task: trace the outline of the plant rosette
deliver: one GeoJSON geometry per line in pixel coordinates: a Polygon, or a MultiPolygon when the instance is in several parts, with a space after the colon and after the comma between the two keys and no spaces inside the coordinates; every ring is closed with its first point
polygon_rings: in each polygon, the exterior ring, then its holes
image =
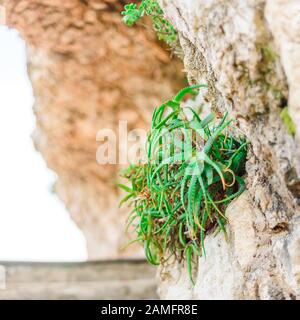
{"type": "Polygon", "coordinates": [[[164,262],[173,255],[180,260],[185,259],[191,281],[193,282],[192,274],[193,262],[197,256],[206,255],[205,248],[205,238],[207,234],[223,231],[226,238],[226,220],[225,211],[228,204],[245,190],[244,175],[248,141],[242,136],[235,136],[230,128],[233,124],[233,120],[228,120],[228,114],[218,116],[212,112],[202,119],[200,114],[186,103],[183,108],[183,100],[188,95],[194,94],[200,87],[205,89],[206,85],[195,85],[182,90],[173,98],[154,110],[152,121],[152,126],[146,143],[147,162],[143,164],[131,165],[122,173],[132,186],[118,185],[128,193],[121,203],[127,202],[133,208],[128,220],[127,230],[132,229],[136,234],[136,240],[144,244],[146,257],[150,263],[156,265],[164,262]],[[193,116],[188,118],[187,111],[193,116]]]}

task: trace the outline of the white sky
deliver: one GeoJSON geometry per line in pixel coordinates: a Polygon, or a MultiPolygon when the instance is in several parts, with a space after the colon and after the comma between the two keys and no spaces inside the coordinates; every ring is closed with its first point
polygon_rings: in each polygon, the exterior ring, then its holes
{"type": "Polygon", "coordinates": [[[33,99],[31,86],[26,74],[26,57],[25,44],[16,32],[0,25],[0,173],[0,260],[45,261],[77,261],[86,260],[87,256],[85,240],[81,232],[70,218],[62,203],[50,190],[56,176],[46,166],[40,154],[34,150],[33,144],[30,136],[34,127],[34,118],[32,110],[33,99]]]}

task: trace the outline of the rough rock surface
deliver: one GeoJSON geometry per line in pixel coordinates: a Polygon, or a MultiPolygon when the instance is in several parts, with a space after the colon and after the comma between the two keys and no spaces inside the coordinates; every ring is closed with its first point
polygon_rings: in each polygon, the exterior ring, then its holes
{"type": "Polygon", "coordinates": [[[300,73],[300,3],[296,0],[289,1],[281,0],[229,0],[225,1],[211,0],[160,0],[162,6],[167,16],[179,32],[184,58],[185,68],[191,82],[207,82],[210,88],[205,99],[211,102],[212,107],[220,111],[228,110],[231,116],[237,119],[236,130],[245,134],[251,143],[247,165],[247,191],[232,203],[227,209],[229,239],[227,243],[221,233],[217,237],[207,236],[206,243],[207,259],[199,258],[198,271],[195,276],[196,283],[195,288],[191,286],[184,266],[175,261],[161,268],[158,274],[160,281],[160,297],[165,298],[236,299],[295,299],[300,297],[300,129],[299,77],[300,73]],[[287,105],[298,130],[295,137],[289,135],[280,116],[281,109],[287,105]]]}
{"type": "Polygon", "coordinates": [[[86,236],[90,259],[112,258],[124,255],[132,256],[137,250],[121,251],[120,248],[129,241],[124,236],[124,223],[127,212],[118,210],[120,195],[115,184],[120,169],[119,165],[98,165],[96,159],[96,151],[100,144],[96,139],[97,131],[104,128],[112,128],[117,134],[118,120],[128,120],[128,130],[148,127],[153,107],[160,102],[176,92],[182,85],[183,76],[181,63],[175,59],[170,63],[170,53],[161,47],[151,29],[140,26],[133,28],[126,27],[121,20],[120,12],[127,1],[115,0],[91,0],[87,1],[73,0],[5,0],[1,2],[6,8],[7,24],[19,31],[28,44],[29,71],[34,91],[35,101],[36,129],[33,136],[36,147],[43,155],[49,167],[57,173],[57,181],[55,190],[64,202],[71,215],[86,236]]]}

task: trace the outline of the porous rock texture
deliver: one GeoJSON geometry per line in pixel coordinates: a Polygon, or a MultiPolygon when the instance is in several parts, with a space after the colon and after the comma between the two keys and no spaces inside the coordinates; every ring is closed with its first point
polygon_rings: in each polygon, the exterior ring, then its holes
{"type": "Polygon", "coordinates": [[[0,3],[5,6],[8,26],[17,29],[28,44],[28,56],[29,72],[33,87],[35,99],[34,111],[36,116],[36,127],[33,137],[36,147],[43,155],[49,167],[57,173],[56,192],[64,202],[72,217],[84,233],[87,240],[89,258],[93,259],[140,255],[140,249],[132,247],[126,251],[120,249],[129,241],[124,234],[124,225],[128,210],[119,210],[120,193],[115,184],[118,178],[120,165],[99,165],[96,160],[96,151],[100,144],[96,139],[97,131],[104,128],[113,129],[118,135],[118,120],[128,121],[128,130],[139,128],[148,128],[153,107],[177,91],[182,85],[183,74],[181,62],[175,59],[170,64],[171,56],[158,42],[152,29],[141,26],[130,28],[123,24],[120,13],[126,1],[118,0],[90,0],[86,1],[74,0],[5,0],[0,3]]]}
{"type": "Polygon", "coordinates": [[[194,275],[196,285],[192,286],[188,278],[186,267],[177,261],[170,261],[160,268],[158,275],[160,283],[159,293],[162,298],[235,299],[296,299],[300,297],[300,155],[300,1],[294,0],[159,0],[166,15],[178,31],[183,52],[185,67],[190,81],[196,83],[209,83],[209,88],[206,98],[213,108],[222,112],[229,111],[230,116],[237,119],[236,130],[245,134],[250,142],[248,161],[246,167],[247,190],[229,205],[226,212],[228,219],[228,242],[220,232],[216,237],[208,235],[205,243],[207,258],[201,257],[194,275]],[[281,109],[288,105],[288,110],[298,129],[295,137],[288,134],[285,125],[280,117],[281,109]]]}

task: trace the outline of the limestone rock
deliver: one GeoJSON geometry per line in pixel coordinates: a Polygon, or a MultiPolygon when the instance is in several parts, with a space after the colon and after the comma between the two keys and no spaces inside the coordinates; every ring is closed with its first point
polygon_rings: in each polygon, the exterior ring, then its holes
{"type": "Polygon", "coordinates": [[[161,0],[160,2],[166,15],[178,30],[184,57],[185,69],[191,82],[204,82],[209,84],[208,100],[215,109],[222,112],[226,110],[236,119],[236,132],[245,134],[250,143],[246,172],[247,191],[227,207],[228,225],[228,243],[221,234],[214,238],[209,234],[205,243],[208,258],[199,260],[195,288],[188,285],[189,280],[185,278],[186,270],[177,262],[161,268],[160,295],[164,298],[173,298],[176,291],[178,296],[206,299],[299,299],[299,258],[300,150],[299,129],[296,138],[288,135],[284,124],[280,118],[280,112],[286,105],[295,123],[299,128],[299,66],[300,57],[299,46],[299,18],[300,12],[299,1],[269,0],[222,1],[214,0],[161,0]]]}

